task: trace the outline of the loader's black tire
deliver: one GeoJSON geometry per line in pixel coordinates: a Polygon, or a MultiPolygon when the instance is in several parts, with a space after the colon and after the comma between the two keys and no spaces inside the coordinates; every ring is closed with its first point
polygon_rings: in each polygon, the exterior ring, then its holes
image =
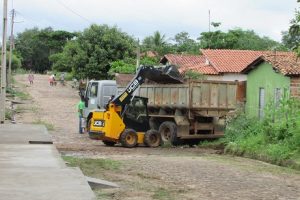
{"type": "Polygon", "coordinates": [[[145,133],[144,138],[144,144],[149,147],[156,147],[160,146],[161,142],[161,137],[158,131],[154,130],[149,130],[145,133]]]}
{"type": "Polygon", "coordinates": [[[109,141],[102,141],[106,146],[110,146],[111,147],[115,145],[116,143],[117,142],[109,141]]]}
{"type": "Polygon", "coordinates": [[[132,129],[125,129],[121,135],[120,138],[120,143],[121,143],[123,147],[132,148],[136,146],[137,146],[138,137],[136,131],[135,131],[132,129]]]}
{"type": "Polygon", "coordinates": [[[175,123],[170,121],[166,121],[161,124],[159,128],[159,133],[161,137],[162,140],[162,144],[166,144],[170,143],[175,146],[180,144],[180,140],[177,136],[177,127],[175,123]]]}

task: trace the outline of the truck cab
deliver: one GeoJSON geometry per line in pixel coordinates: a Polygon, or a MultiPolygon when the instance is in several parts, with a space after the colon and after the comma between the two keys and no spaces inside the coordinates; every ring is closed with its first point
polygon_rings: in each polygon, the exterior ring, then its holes
{"type": "Polygon", "coordinates": [[[116,81],[112,80],[100,80],[94,81],[96,80],[90,80],[87,86],[84,97],[85,101],[85,106],[84,110],[83,115],[85,119],[88,119],[92,112],[96,110],[106,109],[105,108],[112,96],[116,96],[117,94],[117,86],[116,81]]]}

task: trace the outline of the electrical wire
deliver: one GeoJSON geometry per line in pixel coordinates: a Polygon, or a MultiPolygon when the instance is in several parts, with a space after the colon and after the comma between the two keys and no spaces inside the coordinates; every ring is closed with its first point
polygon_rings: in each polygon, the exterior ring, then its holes
{"type": "Polygon", "coordinates": [[[66,5],[66,4],[59,0],[56,0],[59,4],[69,11],[76,15],[85,21],[89,23],[94,23],[85,17],[81,15],[66,5]]]}
{"type": "Polygon", "coordinates": [[[23,17],[21,18],[25,18],[24,19],[32,22],[36,25],[39,26],[37,25],[41,25],[41,23],[27,16],[24,16],[24,14],[20,12],[15,9],[15,13],[21,16],[23,17]]]}

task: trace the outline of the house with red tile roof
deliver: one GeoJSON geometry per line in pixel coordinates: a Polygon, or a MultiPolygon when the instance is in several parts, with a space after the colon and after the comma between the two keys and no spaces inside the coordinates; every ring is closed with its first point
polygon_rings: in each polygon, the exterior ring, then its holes
{"type": "Polygon", "coordinates": [[[264,52],[266,53],[255,60],[241,72],[247,74],[246,99],[246,113],[252,116],[256,116],[260,118],[264,116],[264,110],[265,106],[269,103],[273,103],[275,106],[279,104],[279,101],[282,97],[284,93],[292,97],[300,99],[300,60],[295,53],[291,52],[264,52]]]}
{"type": "Polygon", "coordinates": [[[287,93],[292,97],[300,98],[300,57],[299,60],[294,52],[262,51],[240,50],[222,50],[202,49],[201,51],[202,55],[191,56],[183,55],[174,55],[170,54],[166,55],[161,59],[161,63],[166,64],[176,64],[179,68],[180,72],[184,73],[188,70],[192,70],[204,74],[208,80],[243,81],[247,80],[246,91],[246,110],[250,115],[255,116],[262,117],[265,105],[270,102],[278,103],[284,92],[287,93]]]}
{"type": "Polygon", "coordinates": [[[182,55],[168,54],[163,57],[160,62],[163,64],[173,64],[178,66],[180,72],[184,73],[188,70],[192,70],[200,73],[206,75],[207,80],[213,80],[236,81],[234,80],[243,81],[247,81],[247,75],[241,73],[243,69],[244,69],[249,65],[255,60],[262,55],[262,51],[238,50],[222,50],[202,49],[201,51],[202,55],[192,55],[194,56],[186,55],[182,55]]]}

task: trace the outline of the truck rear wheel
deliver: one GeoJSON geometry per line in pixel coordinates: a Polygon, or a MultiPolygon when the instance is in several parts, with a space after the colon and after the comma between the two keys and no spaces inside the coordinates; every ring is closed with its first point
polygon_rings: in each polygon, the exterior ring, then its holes
{"type": "Polygon", "coordinates": [[[135,147],[137,145],[137,141],[138,139],[136,131],[135,131],[132,129],[125,129],[121,135],[120,137],[120,141],[122,145],[123,146],[129,148],[135,147]]]}
{"type": "Polygon", "coordinates": [[[177,138],[177,127],[175,123],[170,121],[166,121],[161,124],[159,128],[159,132],[163,143],[171,143],[173,145],[179,145],[181,139],[177,138]]]}
{"type": "Polygon", "coordinates": [[[144,144],[149,147],[158,147],[161,143],[161,138],[159,132],[155,130],[149,130],[145,133],[144,138],[144,144]]]}
{"type": "Polygon", "coordinates": [[[116,143],[117,142],[109,141],[101,141],[107,146],[111,146],[111,147],[115,145],[116,143]]]}

